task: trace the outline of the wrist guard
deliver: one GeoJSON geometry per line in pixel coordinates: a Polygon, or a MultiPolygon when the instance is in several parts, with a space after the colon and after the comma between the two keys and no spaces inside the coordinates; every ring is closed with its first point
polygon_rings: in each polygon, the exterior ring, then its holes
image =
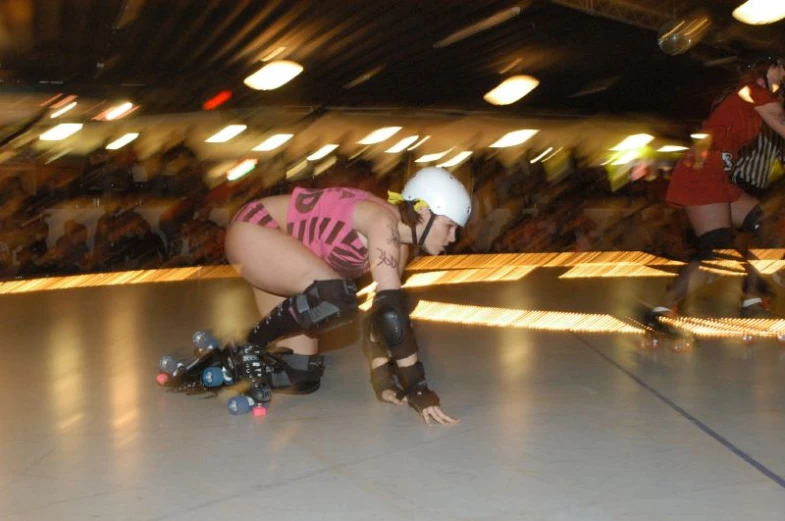
{"type": "Polygon", "coordinates": [[[396,368],[396,373],[404,394],[408,398],[408,402],[418,413],[428,407],[441,405],[438,395],[428,388],[423,366],[421,362],[417,362],[411,366],[396,368]]]}

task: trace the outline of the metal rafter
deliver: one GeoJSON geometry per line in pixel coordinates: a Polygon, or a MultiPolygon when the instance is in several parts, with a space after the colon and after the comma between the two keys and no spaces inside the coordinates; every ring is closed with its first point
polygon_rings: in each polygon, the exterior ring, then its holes
{"type": "MultiPolygon", "coordinates": [[[[666,22],[673,18],[673,11],[660,8],[656,8],[622,0],[550,0],[552,3],[579,10],[591,15],[600,16],[646,29],[657,30],[666,22]]],[[[661,2],[662,7],[668,6],[667,2],[661,2]]]]}

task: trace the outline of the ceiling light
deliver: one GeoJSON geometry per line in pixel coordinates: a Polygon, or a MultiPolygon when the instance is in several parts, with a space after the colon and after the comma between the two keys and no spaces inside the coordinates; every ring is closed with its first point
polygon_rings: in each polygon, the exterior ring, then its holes
{"type": "Polygon", "coordinates": [[[228,181],[233,181],[238,179],[242,177],[253,170],[258,162],[258,159],[245,159],[228,171],[226,176],[228,181]]]}
{"type": "Polygon", "coordinates": [[[519,145],[525,142],[540,131],[536,129],[523,129],[508,133],[489,146],[492,148],[505,148],[519,145]]]}
{"type": "Polygon", "coordinates": [[[417,163],[425,163],[430,162],[437,161],[441,159],[450,152],[451,149],[442,152],[436,153],[423,155],[418,159],[414,161],[417,163]]]}
{"type": "Polygon", "coordinates": [[[307,157],[307,161],[316,161],[323,158],[339,147],[339,145],[335,144],[327,144],[322,147],[314,153],[307,157]]]}
{"type": "Polygon", "coordinates": [[[131,142],[135,140],[139,135],[138,133],[128,133],[106,146],[106,149],[111,150],[116,150],[121,148],[131,142]]]}
{"type": "Polygon", "coordinates": [[[226,142],[233,138],[245,130],[248,127],[245,125],[229,125],[209,138],[204,142],[213,143],[221,143],[226,142]]]}
{"type": "Polygon", "coordinates": [[[768,0],[749,0],[736,8],[732,13],[734,18],[744,23],[752,25],[759,25],[773,23],[785,18],[785,5],[782,1],[768,0]]]}
{"type": "Polygon", "coordinates": [[[612,162],[612,165],[617,166],[626,164],[638,158],[639,154],[638,150],[628,150],[612,162]]]}
{"type": "Polygon", "coordinates": [[[254,151],[270,151],[275,149],[279,147],[288,141],[293,137],[293,134],[277,134],[268,138],[264,141],[252,149],[254,151]]]}
{"type": "Polygon", "coordinates": [[[286,60],[272,61],[253,74],[247,77],[243,82],[249,87],[256,90],[272,90],[278,88],[287,83],[303,71],[303,67],[299,64],[295,62],[286,60]]]}
{"type": "Polygon", "coordinates": [[[343,86],[344,89],[350,89],[355,87],[361,84],[366,82],[383,70],[385,69],[386,65],[380,65],[362,74],[348,83],[343,86]]]}
{"type": "Polygon", "coordinates": [[[78,103],[74,101],[66,105],[50,115],[50,118],[54,119],[67,112],[74,108],[77,104],[78,103]]]}
{"type": "Polygon", "coordinates": [[[531,159],[531,163],[535,163],[539,161],[553,150],[553,147],[549,147],[538,156],[532,160],[531,159]]]}
{"type": "Polygon", "coordinates": [[[539,85],[539,80],[530,76],[524,75],[516,75],[505,80],[499,85],[484,96],[486,102],[496,105],[509,105],[521,99],[539,85]]]}
{"type": "Polygon", "coordinates": [[[82,129],[83,125],[76,123],[71,123],[67,124],[60,124],[45,132],[39,136],[39,139],[46,141],[57,141],[62,140],[68,137],[82,129]]]}
{"type": "Polygon", "coordinates": [[[424,137],[419,141],[409,148],[406,150],[410,151],[414,150],[430,139],[431,135],[428,135],[424,137]]]}
{"type": "Polygon", "coordinates": [[[563,150],[563,147],[560,147],[550,155],[544,159],[543,158],[543,163],[548,161],[554,157],[560,152],[563,150]]]}
{"type": "Polygon", "coordinates": [[[707,138],[709,135],[706,133],[694,133],[690,135],[691,138],[697,140],[701,140],[707,138]]]}
{"type": "Polygon", "coordinates": [[[133,104],[130,102],[126,102],[113,108],[106,112],[105,119],[110,121],[113,120],[118,119],[127,114],[133,108],[133,104]]]}
{"type": "Polygon", "coordinates": [[[640,148],[651,142],[654,138],[653,136],[646,134],[637,134],[635,135],[630,135],[617,145],[610,149],[613,151],[626,151],[640,148]]]}
{"type": "Polygon", "coordinates": [[[670,145],[666,145],[659,148],[657,152],[677,152],[684,151],[688,149],[689,148],[684,146],[670,145]]]}
{"type": "Polygon", "coordinates": [[[439,167],[443,167],[447,168],[456,166],[462,163],[472,155],[472,151],[462,151],[450,160],[444,163],[437,165],[439,167]]]}
{"type": "Polygon", "coordinates": [[[374,131],[358,142],[359,144],[368,145],[376,144],[384,141],[388,139],[401,130],[403,127],[394,126],[392,127],[386,127],[380,128],[374,131]]]}
{"type": "Polygon", "coordinates": [[[399,153],[403,151],[413,143],[420,137],[415,135],[403,139],[385,152],[388,153],[399,153]]]}

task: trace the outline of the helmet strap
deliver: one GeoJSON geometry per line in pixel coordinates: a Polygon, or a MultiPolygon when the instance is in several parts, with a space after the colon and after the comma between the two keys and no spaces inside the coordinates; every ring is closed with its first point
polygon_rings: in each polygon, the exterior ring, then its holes
{"type": "MultiPolygon", "coordinates": [[[[422,248],[429,232],[435,220],[436,216],[433,212],[430,212],[430,216],[428,221],[418,242],[416,242],[417,246],[417,250],[419,253],[419,249],[422,248]]],[[[414,236],[413,239],[417,239],[414,236]]]]}
{"type": "Polygon", "coordinates": [[[417,239],[416,229],[414,225],[410,225],[411,234],[412,238],[412,244],[414,247],[414,251],[413,253],[414,257],[420,256],[419,255],[420,246],[417,239]]]}

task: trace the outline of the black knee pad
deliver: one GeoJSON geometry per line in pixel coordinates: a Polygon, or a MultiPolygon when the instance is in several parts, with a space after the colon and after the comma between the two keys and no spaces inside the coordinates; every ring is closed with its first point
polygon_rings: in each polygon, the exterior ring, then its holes
{"type": "Polygon", "coordinates": [[[406,358],[417,352],[416,340],[409,316],[406,295],[402,289],[395,290],[385,290],[377,292],[374,298],[369,317],[370,325],[370,332],[374,340],[384,346],[392,358],[398,360],[406,358]]]}
{"type": "Polygon", "coordinates": [[[341,279],[334,279],[330,280],[318,280],[312,283],[302,294],[291,297],[291,312],[297,322],[307,334],[319,333],[350,322],[356,315],[358,311],[357,296],[357,288],[354,282],[341,279]]]}
{"type": "Polygon", "coordinates": [[[750,210],[739,229],[742,231],[758,235],[763,224],[764,213],[760,206],[756,205],[752,210],[750,210]]]}
{"type": "Polygon", "coordinates": [[[247,337],[249,343],[265,348],[276,340],[300,334],[314,335],[349,322],[354,318],[358,311],[356,294],[357,290],[354,282],[341,279],[315,281],[303,293],[287,298],[282,302],[252,328],[247,337]]]}
{"type": "Polygon", "coordinates": [[[697,238],[698,250],[695,260],[706,260],[719,258],[713,250],[726,250],[735,248],[734,241],[734,233],[732,229],[728,228],[721,228],[712,230],[701,235],[697,238]]]}

